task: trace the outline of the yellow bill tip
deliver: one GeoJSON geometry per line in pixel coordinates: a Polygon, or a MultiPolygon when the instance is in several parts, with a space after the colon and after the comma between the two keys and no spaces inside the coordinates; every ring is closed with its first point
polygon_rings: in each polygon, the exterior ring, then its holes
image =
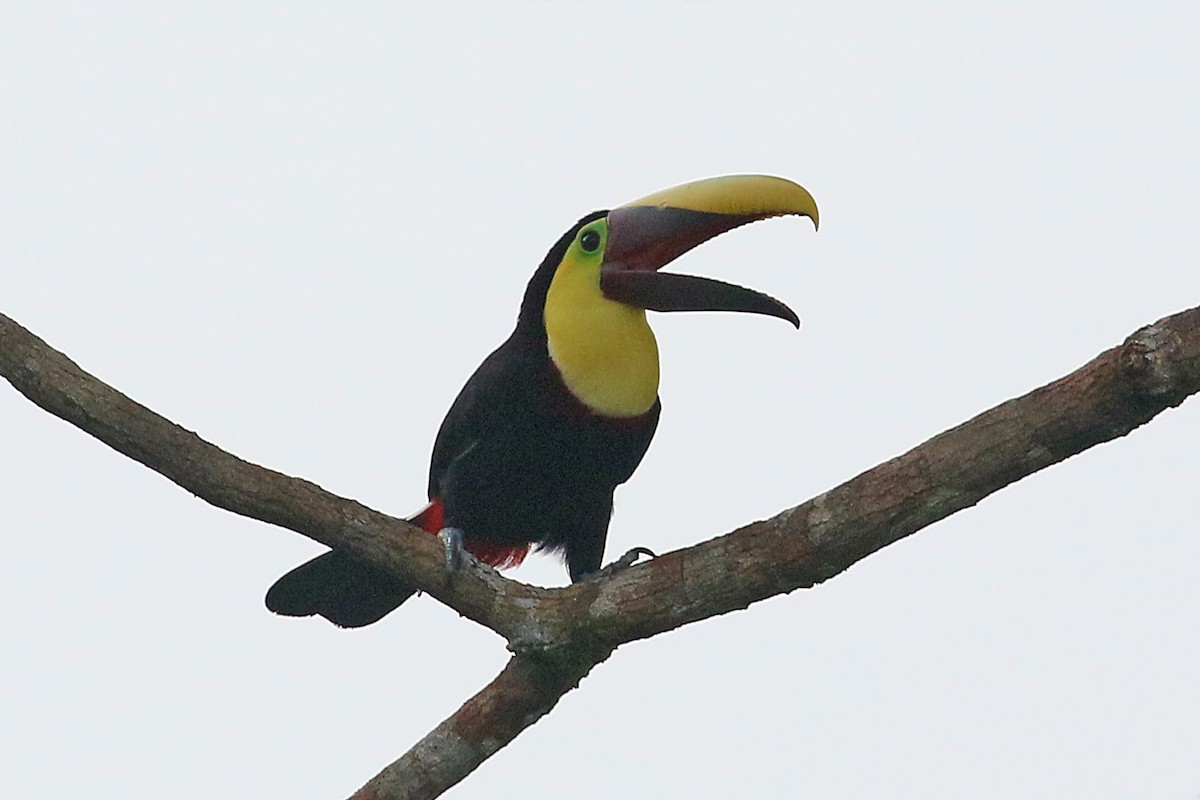
{"type": "Polygon", "coordinates": [[[815,228],[819,227],[819,213],[815,200],[809,192],[797,183],[781,177],[762,175],[729,175],[698,180],[659,191],[625,204],[621,207],[666,207],[735,216],[749,216],[761,219],[786,215],[801,215],[811,218],[815,228]]]}

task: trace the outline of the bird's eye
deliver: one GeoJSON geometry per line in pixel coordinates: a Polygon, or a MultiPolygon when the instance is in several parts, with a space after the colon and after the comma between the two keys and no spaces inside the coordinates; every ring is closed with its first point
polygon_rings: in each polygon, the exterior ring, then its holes
{"type": "Polygon", "coordinates": [[[580,238],[580,245],[584,252],[589,253],[593,253],[597,251],[600,246],[601,238],[600,234],[595,230],[588,230],[583,233],[580,238]]]}

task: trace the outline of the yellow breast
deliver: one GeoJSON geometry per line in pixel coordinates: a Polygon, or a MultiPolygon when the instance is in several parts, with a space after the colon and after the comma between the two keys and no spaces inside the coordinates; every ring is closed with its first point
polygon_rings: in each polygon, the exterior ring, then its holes
{"type": "Polygon", "coordinates": [[[609,300],[599,290],[599,265],[596,260],[576,258],[569,254],[556,270],[546,297],[544,315],[549,354],[570,391],[582,402],[599,414],[616,417],[636,417],[652,408],[658,393],[659,365],[657,344],[643,310],[609,300]]]}

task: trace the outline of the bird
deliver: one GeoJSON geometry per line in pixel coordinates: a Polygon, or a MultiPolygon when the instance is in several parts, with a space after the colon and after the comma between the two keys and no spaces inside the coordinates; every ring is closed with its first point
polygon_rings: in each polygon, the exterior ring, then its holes
{"type": "MultiPolygon", "coordinates": [[[[479,365],[450,406],[433,445],[427,490],[428,504],[408,521],[443,540],[450,569],[460,562],[463,551],[498,569],[520,564],[532,548],[562,556],[572,583],[600,574],[615,490],[630,478],[650,445],[661,415],[659,350],[646,311],[730,311],[779,317],[799,329],[799,318],[786,304],[758,291],[713,279],[660,271],[663,266],[715,236],[753,221],[785,215],[803,215],[819,226],[818,208],[810,192],[788,179],[763,175],[726,175],[677,185],[611,209],[587,214],[557,240],[528,282],[512,334],[479,365]]],[[[300,617],[318,615],[343,628],[372,625],[417,591],[382,569],[335,547],[285,574],[267,591],[266,606],[277,614],[300,617]]]]}

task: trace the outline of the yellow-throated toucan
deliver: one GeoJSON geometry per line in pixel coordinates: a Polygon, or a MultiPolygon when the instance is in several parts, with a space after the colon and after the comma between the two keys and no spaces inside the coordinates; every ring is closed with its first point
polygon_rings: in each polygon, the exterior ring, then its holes
{"type": "MultiPolygon", "coordinates": [[[[660,268],[690,249],[731,228],[770,217],[797,213],[818,222],[817,204],[804,188],[783,178],[745,175],[706,179],[664,190],[609,211],[598,211],[585,216],[557,241],[528,283],[513,334],[481,363],[454,401],[438,433],[433,450],[428,485],[429,506],[410,520],[432,533],[448,532],[478,559],[498,567],[520,564],[532,545],[563,554],[573,582],[600,570],[615,488],[629,478],[648,448],[660,417],[658,351],[644,312],[718,310],[767,314],[800,325],[797,317],[785,304],[756,291],[711,279],[660,272],[660,268]]],[[[322,615],[339,626],[358,627],[374,622],[406,600],[415,591],[378,568],[333,549],[280,577],[265,598],[270,610],[290,616],[322,615]]]]}

